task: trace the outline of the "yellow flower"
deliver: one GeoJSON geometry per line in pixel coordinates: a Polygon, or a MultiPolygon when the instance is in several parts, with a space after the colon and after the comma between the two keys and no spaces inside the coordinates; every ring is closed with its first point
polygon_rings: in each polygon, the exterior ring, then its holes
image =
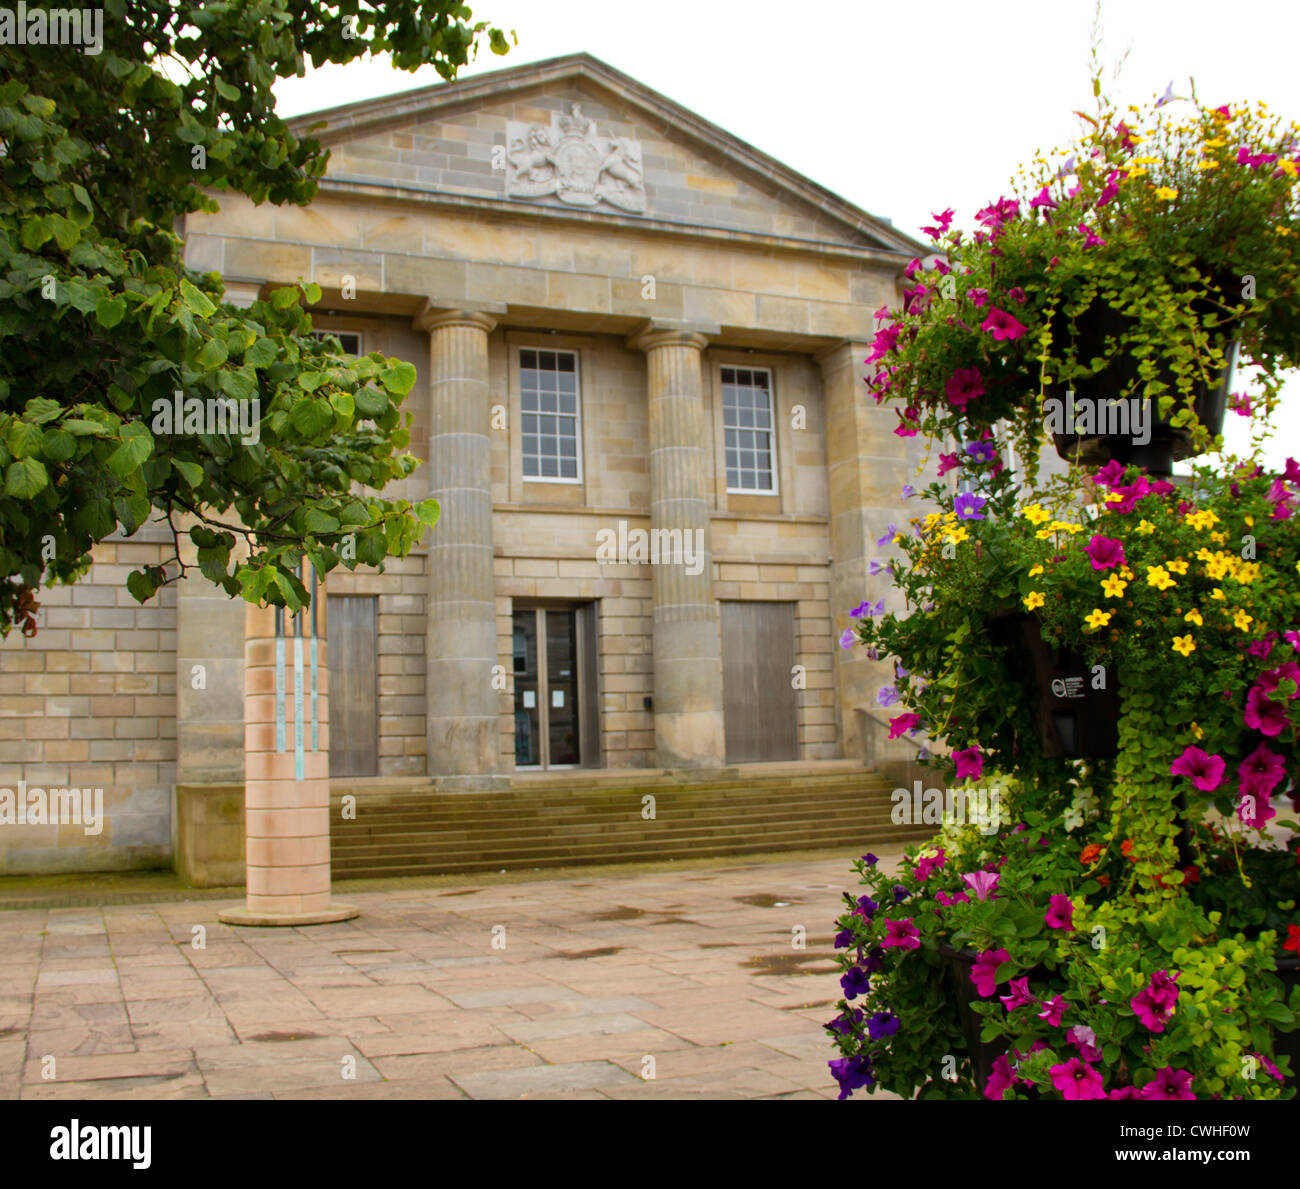
{"type": "Polygon", "coordinates": [[[1177,585],[1175,581],[1168,573],[1163,566],[1147,566],[1147,581],[1149,585],[1154,586],[1163,591],[1177,585]]]}
{"type": "Polygon", "coordinates": [[[1136,529],[1137,532],[1144,535],[1149,535],[1155,531],[1155,527],[1149,520],[1142,519],[1139,523],[1136,529]]]}
{"type": "Polygon", "coordinates": [[[1129,166],[1126,176],[1126,180],[1130,180],[1147,174],[1148,170],[1141,166],[1129,166]]]}
{"type": "Polygon", "coordinates": [[[1211,159],[1203,159],[1197,162],[1197,169],[1204,170],[1210,170],[1219,168],[1221,162],[1211,159]]]}
{"type": "Polygon", "coordinates": [[[1227,143],[1223,138],[1214,138],[1204,142],[1206,147],[1221,147],[1227,143]]]}
{"type": "Polygon", "coordinates": [[[1113,612],[1104,611],[1095,608],[1085,619],[1086,626],[1092,630],[1096,630],[1107,625],[1112,617],[1113,612]]]}
{"type": "Polygon", "coordinates": [[[1207,529],[1220,520],[1213,511],[1207,509],[1185,514],[1184,519],[1185,523],[1191,527],[1198,530],[1207,529]]]}
{"type": "Polygon", "coordinates": [[[1126,589],[1127,583],[1119,575],[1110,575],[1103,579],[1101,583],[1105,597],[1121,597],[1126,589]]]}
{"type": "Polygon", "coordinates": [[[1211,593],[1212,598],[1222,601],[1226,599],[1226,596],[1221,588],[1214,588],[1211,593]]]}
{"type": "Polygon", "coordinates": [[[1260,567],[1258,563],[1242,561],[1236,564],[1232,576],[1238,581],[1244,584],[1252,584],[1260,574],[1260,567]]]}
{"type": "Polygon", "coordinates": [[[1038,504],[1033,504],[1022,509],[1022,515],[1029,520],[1031,524],[1036,525],[1044,523],[1052,518],[1050,513],[1045,510],[1038,504]]]}
{"type": "Polygon", "coordinates": [[[1203,626],[1203,617],[1199,611],[1194,608],[1184,615],[1185,620],[1192,623],[1197,626],[1203,626]]]}
{"type": "Polygon", "coordinates": [[[1254,520],[1252,516],[1246,515],[1244,519],[1246,525],[1252,527],[1254,526],[1254,520]]]}
{"type": "Polygon", "coordinates": [[[1188,565],[1187,561],[1182,559],[1176,559],[1165,563],[1169,571],[1183,575],[1187,574],[1188,565]]]}
{"type": "Polygon", "coordinates": [[[1058,520],[1052,520],[1046,527],[1046,533],[1063,532],[1074,534],[1082,531],[1082,526],[1075,524],[1058,520]]]}
{"type": "Polygon", "coordinates": [[[964,525],[956,529],[951,529],[946,532],[945,537],[947,543],[955,545],[961,543],[969,538],[969,531],[964,525]]]}
{"type": "Polygon", "coordinates": [[[1118,572],[1124,579],[1131,581],[1134,577],[1134,573],[1130,566],[1126,564],[1120,567],[1118,572]]]}
{"type": "Polygon", "coordinates": [[[1277,168],[1287,176],[1296,177],[1298,172],[1296,163],[1292,159],[1286,158],[1279,162],[1277,168]]]}
{"type": "Polygon", "coordinates": [[[1104,498],[1106,503],[1116,503],[1123,502],[1125,497],[1121,494],[1117,492],[1107,492],[1104,498]]]}
{"type": "Polygon", "coordinates": [[[1034,591],[1025,597],[1023,601],[1027,609],[1031,611],[1044,605],[1045,601],[1044,595],[1038,591],[1034,591]]]}
{"type": "Polygon", "coordinates": [[[1226,534],[1219,532],[1210,533],[1210,539],[1215,543],[1221,545],[1225,543],[1227,539],[1226,534]]]}
{"type": "Polygon", "coordinates": [[[1190,728],[1195,737],[1198,741],[1204,738],[1204,730],[1196,723],[1192,723],[1190,728]]]}
{"type": "Polygon", "coordinates": [[[1253,617],[1248,614],[1243,610],[1239,609],[1235,614],[1234,619],[1234,625],[1243,632],[1248,630],[1251,622],[1253,622],[1253,617]]]}
{"type": "Polygon", "coordinates": [[[1182,637],[1176,636],[1173,639],[1172,648],[1185,657],[1195,650],[1196,646],[1193,636],[1190,633],[1182,637]]]}
{"type": "Polygon", "coordinates": [[[1035,564],[1028,572],[1028,577],[1034,577],[1044,573],[1044,568],[1042,564],[1035,564]]]}

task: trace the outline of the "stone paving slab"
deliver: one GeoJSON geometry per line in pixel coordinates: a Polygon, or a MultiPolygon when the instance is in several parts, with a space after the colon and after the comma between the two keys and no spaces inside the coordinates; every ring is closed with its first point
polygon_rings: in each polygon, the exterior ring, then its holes
{"type": "MultiPolygon", "coordinates": [[[[0,1099],[300,1098],[305,1099],[585,1099],[836,1098],[826,1061],[835,1055],[822,1027],[840,994],[831,945],[842,890],[853,887],[852,855],[823,853],[630,868],[614,867],[493,884],[487,876],[393,881],[374,891],[347,890],[362,914],[351,922],[286,930],[227,926],[216,915],[231,897],[69,907],[39,902],[0,915],[0,1099]]],[[[68,884],[58,896],[76,901],[78,889],[68,884]]]]}

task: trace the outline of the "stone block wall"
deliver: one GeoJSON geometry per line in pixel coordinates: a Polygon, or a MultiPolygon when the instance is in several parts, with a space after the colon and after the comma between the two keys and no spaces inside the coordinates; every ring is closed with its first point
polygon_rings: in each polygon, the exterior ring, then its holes
{"type": "Polygon", "coordinates": [[[94,549],[91,572],[75,586],[41,590],[37,636],[27,640],[16,630],[0,643],[0,788],[60,788],[103,789],[102,831],[89,835],[82,824],[0,824],[0,873],[124,870],[168,865],[172,844],[172,796],[177,773],[176,589],[166,586],[147,605],[139,605],[125,588],[126,575],[141,564],[158,564],[171,554],[170,541],[153,525],[128,540],[115,536],[94,549]]]}

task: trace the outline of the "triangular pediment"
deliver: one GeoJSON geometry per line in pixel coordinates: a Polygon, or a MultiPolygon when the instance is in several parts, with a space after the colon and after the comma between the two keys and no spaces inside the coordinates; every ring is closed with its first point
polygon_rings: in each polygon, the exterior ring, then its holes
{"type": "Polygon", "coordinates": [[[560,216],[573,213],[717,232],[722,231],[887,252],[915,253],[922,245],[744,142],[590,56],[580,54],[302,116],[291,123],[299,134],[320,123],[312,134],[330,146],[332,154],[324,185],[371,186],[417,196],[560,216]]]}

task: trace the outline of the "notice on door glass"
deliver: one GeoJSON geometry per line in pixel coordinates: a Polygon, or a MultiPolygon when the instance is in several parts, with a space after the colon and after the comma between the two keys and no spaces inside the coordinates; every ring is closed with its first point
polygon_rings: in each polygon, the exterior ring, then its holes
{"type": "Polygon", "coordinates": [[[532,709],[536,707],[536,691],[532,690],[523,690],[523,706],[527,709],[532,709]]]}
{"type": "Polygon", "coordinates": [[[552,704],[553,708],[563,708],[565,704],[565,695],[563,689],[557,689],[552,691],[552,704]]]}

